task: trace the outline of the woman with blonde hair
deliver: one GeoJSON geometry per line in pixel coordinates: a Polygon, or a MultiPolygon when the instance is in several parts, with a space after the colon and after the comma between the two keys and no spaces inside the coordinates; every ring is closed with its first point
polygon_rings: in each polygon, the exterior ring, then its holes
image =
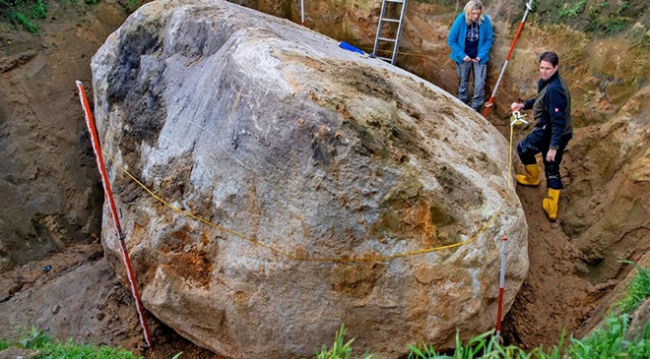
{"type": "Polygon", "coordinates": [[[493,43],[493,31],[490,19],[484,12],[484,7],[480,0],[471,0],[465,5],[464,12],[458,15],[451,28],[448,38],[448,44],[451,49],[450,58],[455,61],[457,74],[459,78],[458,97],[463,103],[468,103],[469,97],[468,93],[470,72],[474,73],[474,95],[470,105],[474,110],[479,111],[485,100],[485,83],[489,58],[489,53],[493,43]]]}

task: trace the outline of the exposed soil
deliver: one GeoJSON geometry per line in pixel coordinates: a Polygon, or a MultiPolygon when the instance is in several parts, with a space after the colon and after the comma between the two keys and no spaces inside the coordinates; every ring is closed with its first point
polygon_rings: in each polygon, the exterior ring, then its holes
{"type": "MultiPolygon", "coordinates": [[[[213,354],[190,343],[152,317],[147,317],[156,350],[146,350],[129,291],[120,284],[105,258],[95,232],[99,230],[99,214],[94,219],[48,216],[47,211],[32,210],[21,219],[30,225],[25,232],[49,230],[50,241],[44,244],[33,238],[25,242],[0,243],[0,324],[0,338],[16,337],[16,329],[34,325],[47,330],[56,338],[74,338],[80,341],[120,346],[150,358],[169,358],[180,351],[184,352],[183,358],[219,358],[213,354]],[[8,249],[23,248],[27,255],[6,260],[8,249]],[[49,264],[51,271],[42,270],[49,264]]],[[[0,139],[37,128],[39,119],[49,118],[39,138],[25,136],[24,142],[40,144],[35,147],[25,147],[31,161],[43,164],[36,166],[24,165],[23,178],[9,178],[3,173],[2,181],[13,183],[21,194],[20,183],[34,183],[36,178],[56,178],[56,183],[42,182],[36,188],[44,193],[62,183],[74,183],[79,167],[87,167],[91,190],[81,195],[72,190],[84,184],[75,184],[59,195],[73,199],[74,203],[53,208],[50,212],[74,211],[76,207],[98,206],[99,180],[95,175],[90,149],[83,131],[83,119],[75,94],[74,79],[90,84],[89,60],[108,34],[119,26],[125,17],[120,3],[111,0],[95,5],[80,4],[72,9],[51,9],[51,17],[43,21],[41,35],[33,36],[0,23],[0,134],[0,139]],[[51,154],[56,147],[56,141],[48,141],[48,135],[57,140],[77,143],[80,161],[59,159],[57,163],[70,174],[47,167],[47,162],[59,158],[51,154]],[[16,123],[25,118],[27,129],[16,130],[16,123]]],[[[583,334],[595,324],[592,317],[601,302],[628,271],[624,269],[612,279],[594,285],[585,278],[578,251],[559,223],[550,224],[540,206],[546,192],[543,182],[540,188],[517,188],[529,225],[530,272],[516,301],[504,321],[504,338],[527,349],[542,344],[546,347],[556,344],[563,330],[583,334]]],[[[508,128],[500,124],[502,133],[506,134],[508,128]]],[[[4,218],[0,227],[9,228],[4,218]]],[[[11,162],[15,168],[22,165],[11,162]]]]}
{"type": "Polygon", "coordinates": [[[511,310],[504,319],[504,337],[511,342],[528,349],[540,345],[548,348],[558,343],[563,329],[570,333],[577,329],[590,315],[594,308],[594,304],[615,285],[616,281],[595,287],[575,273],[574,264],[577,260],[571,239],[564,234],[559,222],[553,223],[549,222],[542,208],[542,199],[547,195],[544,181],[538,189],[518,186],[517,191],[525,211],[529,228],[529,236],[528,241],[530,266],[528,277],[524,282],[511,310]]]}
{"type": "Polygon", "coordinates": [[[64,340],[68,337],[80,342],[118,346],[132,351],[147,358],[170,358],[183,351],[183,358],[219,358],[219,356],[197,346],[183,338],[148,314],[147,320],[154,343],[154,350],[146,350],[142,332],[139,325],[132,297],[129,290],[118,281],[113,270],[103,256],[103,250],[98,239],[92,243],[72,246],[47,258],[32,262],[0,275],[0,286],[3,290],[0,300],[0,338],[14,338],[18,335],[17,330],[35,326],[50,332],[52,336],[64,340]],[[52,268],[48,271],[43,270],[47,266],[52,268]]]}

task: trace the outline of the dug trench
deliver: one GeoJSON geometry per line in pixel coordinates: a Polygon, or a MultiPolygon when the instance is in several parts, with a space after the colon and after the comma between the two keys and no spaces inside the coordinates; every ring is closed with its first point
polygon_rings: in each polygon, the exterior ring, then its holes
{"type": "MultiPolygon", "coordinates": [[[[0,338],[14,338],[19,328],[40,327],[58,338],[120,346],[150,358],[168,358],[182,351],[184,358],[214,358],[218,356],[187,341],[151,316],[147,315],[156,349],[146,351],[129,291],[120,284],[103,254],[98,235],[101,206],[101,189],[74,88],[75,79],[90,83],[89,59],[110,34],[126,19],[121,2],[110,0],[94,5],[80,4],[74,7],[51,1],[49,17],[40,23],[40,34],[32,35],[5,23],[0,24],[0,163],[3,170],[0,186],[0,197],[11,200],[0,218],[0,323],[0,338]],[[21,221],[30,225],[14,225],[21,221]]],[[[525,348],[557,345],[563,330],[581,337],[595,326],[631,268],[609,264],[619,259],[640,260],[647,250],[647,210],[641,209],[639,215],[628,217],[637,230],[626,230],[617,237],[621,244],[610,251],[603,241],[595,242],[591,252],[576,219],[591,207],[574,205],[580,200],[572,189],[599,187],[605,181],[578,169],[590,166],[582,163],[588,160],[610,169],[609,180],[625,184],[616,174],[625,164],[601,164],[597,154],[570,145],[563,172],[568,178],[567,188],[560,203],[569,222],[549,223],[541,207],[545,183],[538,188],[516,188],[528,220],[530,272],[513,306],[504,319],[504,336],[507,341],[525,348]]],[[[184,259],[176,262],[179,270],[201,279],[204,274],[200,267],[204,261],[200,254],[190,250],[184,259]]],[[[597,128],[577,132],[574,143],[584,143],[583,138],[597,137],[597,128]]],[[[496,115],[489,119],[507,136],[507,121],[496,115]]],[[[635,182],[638,187],[630,196],[643,196],[643,181],[635,182]]],[[[439,74],[427,78],[436,82],[446,77],[439,74]]],[[[607,53],[614,44],[605,45],[599,50],[607,53]]],[[[524,135],[524,131],[516,131],[515,142],[524,135]]],[[[438,68],[444,67],[445,60],[439,60],[438,68]]],[[[529,31],[539,35],[542,28],[529,31]]],[[[344,32],[338,36],[343,39],[350,34],[344,32]]],[[[605,110],[615,105],[604,103],[605,110]]],[[[453,85],[442,85],[450,91],[453,85]]]]}

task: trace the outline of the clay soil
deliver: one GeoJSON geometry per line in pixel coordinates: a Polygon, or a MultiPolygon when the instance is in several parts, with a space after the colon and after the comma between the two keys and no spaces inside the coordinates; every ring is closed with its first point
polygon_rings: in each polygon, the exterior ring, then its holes
{"type": "MultiPolygon", "coordinates": [[[[32,261],[0,274],[0,338],[11,338],[17,335],[17,329],[35,326],[49,331],[53,336],[64,340],[69,337],[79,341],[119,346],[149,358],[170,358],[178,352],[184,352],[183,358],[219,358],[213,354],[192,344],[148,314],[147,318],[153,337],[155,350],[145,350],[143,338],[129,291],[118,282],[113,271],[104,257],[99,240],[90,236],[73,242],[62,239],[57,249],[38,260],[32,261]],[[49,264],[51,271],[42,270],[49,264]]],[[[591,316],[598,304],[617,282],[613,281],[595,286],[591,285],[576,272],[574,250],[571,239],[564,234],[560,225],[549,223],[540,207],[545,192],[543,183],[540,188],[517,188],[525,211],[530,229],[529,238],[530,272],[512,309],[505,318],[505,339],[527,348],[543,345],[547,347],[557,343],[563,331],[581,333],[589,329],[583,325],[591,316]]],[[[53,62],[63,68],[84,67],[81,71],[60,72],[56,80],[69,85],[69,106],[76,106],[74,80],[79,79],[90,84],[89,60],[103,40],[70,43],[70,33],[84,37],[107,35],[126,18],[118,2],[108,1],[93,7],[83,4],[71,11],[58,11],[55,16],[43,22],[41,35],[30,35],[4,24],[0,36],[3,45],[0,60],[20,59],[2,70],[1,77],[19,87],[40,86],[35,77],[19,76],[17,70],[30,68],[35,60],[53,62]],[[30,54],[21,60],[20,53],[30,54]],[[106,14],[113,14],[109,19],[106,14]]],[[[19,91],[7,91],[4,101],[9,107],[7,113],[12,112],[11,104],[26,102],[10,96],[25,96],[19,91]]],[[[42,101],[59,101],[59,92],[43,93],[42,101]]],[[[80,112],[74,117],[75,121],[84,121],[80,112]]],[[[81,109],[70,108],[71,113],[81,109]]]]}
{"type": "Polygon", "coordinates": [[[576,335],[592,328],[585,328],[581,325],[591,316],[600,300],[616,285],[617,281],[611,281],[603,285],[594,287],[586,280],[578,275],[573,265],[578,261],[572,254],[575,250],[569,237],[565,235],[559,222],[553,223],[549,222],[542,208],[542,200],[546,195],[545,182],[538,189],[518,186],[517,191],[525,211],[529,228],[529,235],[528,239],[530,268],[527,278],[524,282],[511,310],[504,319],[504,336],[509,342],[528,349],[541,345],[548,348],[558,343],[564,329],[570,334],[576,335]]]}

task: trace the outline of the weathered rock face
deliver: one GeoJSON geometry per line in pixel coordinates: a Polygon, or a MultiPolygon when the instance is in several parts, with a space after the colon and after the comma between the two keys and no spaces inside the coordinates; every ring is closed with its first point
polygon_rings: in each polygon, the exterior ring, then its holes
{"type": "MultiPolygon", "coordinates": [[[[345,322],[358,346],[391,358],[407,352],[407,343],[428,342],[442,348],[451,346],[457,327],[465,337],[492,328],[496,314],[501,236],[510,236],[505,307],[509,307],[528,269],[526,221],[517,198],[508,187],[508,145],[502,136],[480,116],[437,87],[390,65],[340,49],[335,41],[290,23],[224,1],[157,1],[140,8],[105,44],[92,60],[96,111],[104,150],[167,202],[216,224],[211,226],[169,209],[144,191],[109,161],[109,169],[146,307],[165,323],[198,344],[231,358],[285,358],[311,355],[345,322]],[[468,242],[450,249],[389,259],[383,257],[458,243],[468,242]],[[355,263],[344,258],[375,258],[355,263]]],[[[105,211],[103,240],[109,260],[122,268],[109,214],[105,211]]]]}

